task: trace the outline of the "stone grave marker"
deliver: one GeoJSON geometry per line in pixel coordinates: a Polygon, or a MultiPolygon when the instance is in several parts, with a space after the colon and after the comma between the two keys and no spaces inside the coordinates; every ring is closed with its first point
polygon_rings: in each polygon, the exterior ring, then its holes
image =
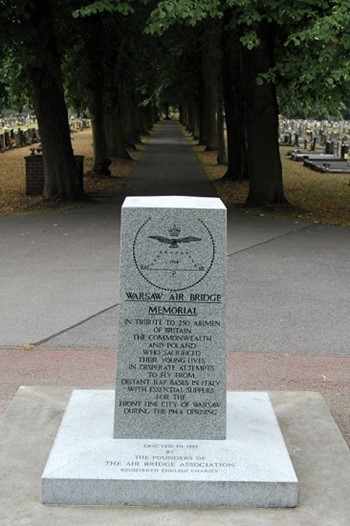
{"type": "Polygon", "coordinates": [[[42,499],[44,504],[111,505],[253,507],[295,507],[298,499],[298,482],[267,392],[226,392],[225,341],[226,208],[218,198],[165,197],[128,197],[122,206],[119,333],[116,390],[74,390],[42,477],[42,499]]]}
{"type": "Polygon", "coordinates": [[[14,137],[15,145],[16,147],[20,147],[21,145],[21,139],[19,131],[17,132],[16,132],[14,137]]]}
{"type": "Polygon", "coordinates": [[[10,132],[8,130],[4,130],[4,143],[5,149],[8,149],[10,146],[10,132]]]}

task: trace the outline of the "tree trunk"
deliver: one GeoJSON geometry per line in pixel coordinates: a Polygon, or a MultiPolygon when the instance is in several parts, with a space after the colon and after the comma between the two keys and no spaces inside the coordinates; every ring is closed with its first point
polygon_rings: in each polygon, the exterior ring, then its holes
{"type": "Polygon", "coordinates": [[[217,128],[216,114],[217,108],[217,95],[215,89],[212,87],[207,86],[207,91],[205,95],[205,102],[203,118],[204,134],[204,142],[206,146],[206,151],[216,151],[218,147],[217,128]]]}
{"type": "Polygon", "coordinates": [[[217,127],[218,149],[217,160],[218,164],[222,164],[226,165],[227,163],[226,143],[225,138],[225,124],[223,102],[222,94],[220,89],[218,96],[218,100],[217,107],[218,108],[217,115],[217,127]]]}
{"type": "Polygon", "coordinates": [[[195,140],[199,140],[200,136],[200,126],[199,107],[196,101],[192,100],[191,99],[188,103],[188,110],[187,129],[192,133],[193,137],[195,140]]]}
{"type": "Polygon", "coordinates": [[[167,101],[165,104],[165,120],[170,120],[170,113],[169,104],[167,101]]]}
{"type": "Polygon", "coordinates": [[[108,155],[112,157],[117,157],[125,159],[131,159],[127,149],[128,144],[130,143],[132,132],[130,128],[131,119],[130,112],[132,111],[130,90],[127,84],[127,68],[117,62],[114,78],[114,84],[112,106],[105,117],[106,121],[106,134],[108,150],[108,155]]]}
{"type": "Polygon", "coordinates": [[[130,159],[130,156],[127,150],[126,145],[125,135],[120,122],[120,111],[118,102],[114,104],[108,111],[105,115],[105,124],[106,134],[108,149],[108,155],[111,157],[117,157],[126,159],[130,159]]]}
{"type": "Polygon", "coordinates": [[[90,91],[90,108],[93,139],[93,172],[98,175],[102,176],[106,176],[110,175],[109,166],[111,162],[107,155],[107,145],[105,131],[104,115],[103,92],[102,84],[96,84],[95,89],[90,91]]]}
{"type": "MultiPolygon", "coordinates": [[[[246,106],[242,76],[242,45],[240,41],[240,34],[238,28],[231,28],[223,31],[221,40],[222,54],[222,79],[227,131],[227,146],[228,166],[224,178],[239,181],[243,181],[249,179],[248,170],[248,156],[246,130],[245,124],[246,118],[246,106]]],[[[229,24],[232,17],[232,11],[225,12],[224,25],[229,24]]]]}
{"type": "Polygon", "coordinates": [[[149,125],[148,117],[146,109],[142,107],[138,107],[136,111],[136,115],[137,125],[139,131],[141,135],[148,135],[150,130],[149,125]]]}
{"type": "Polygon", "coordinates": [[[201,109],[201,122],[202,130],[200,142],[206,145],[206,151],[216,151],[218,146],[216,114],[217,110],[217,95],[219,68],[218,65],[219,58],[218,53],[218,47],[220,34],[219,31],[220,26],[217,21],[209,20],[204,27],[203,40],[201,48],[201,100],[202,104],[201,109]]]}
{"type": "Polygon", "coordinates": [[[267,73],[273,65],[274,35],[274,25],[263,20],[259,25],[257,33],[261,44],[253,50],[243,49],[243,64],[245,88],[247,99],[247,115],[246,122],[248,149],[249,154],[248,159],[250,189],[245,206],[254,206],[263,207],[275,204],[287,204],[284,194],[282,179],[282,170],[278,142],[278,107],[274,83],[265,81],[261,82],[257,81],[258,74],[267,73]]]}
{"type": "Polygon", "coordinates": [[[205,134],[206,130],[205,123],[205,116],[206,108],[204,91],[205,93],[204,84],[204,79],[200,83],[198,93],[198,108],[199,124],[198,129],[199,133],[198,135],[199,145],[206,146],[206,139],[205,134]]]}
{"type": "Polygon", "coordinates": [[[113,105],[105,116],[106,133],[108,149],[108,156],[126,159],[131,159],[127,149],[127,145],[128,139],[125,127],[125,117],[121,101],[115,100],[113,105]]]}
{"type": "Polygon", "coordinates": [[[32,36],[27,45],[27,54],[38,58],[36,62],[26,62],[24,68],[31,87],[31,93],[38,124],[42,147],[45,178],[43,195],[47,200],[56,198],[73,200],[81,198],[83,194],[83,189],[74,158],[71,142],[67,110],[64,98],[59,56],[54,33],[51,0],[39,0],[28,4],[29,23],[31,27],[32,36]]]}
{"type": "Polygon", "coordinates": [[[107,154],[107,144],[104,119],[105,99],[105,76],[103,64],[101,64],[101,55],[103,52],[103,42],[101,42],[101,35],[104,29],[100,15],[97,14],[91,17],[88,17],[83,20],[85,30],[83,34],[84,42],[86,48],[87,62],[89,69],[89,81],[87,86],[89,91],[90,98],[89,103],[89,108],[91,116],[92,131],[93,137],[93,172],[99,176],[109,176],[111,172],[109,169],[111,162],[107,154]]]}

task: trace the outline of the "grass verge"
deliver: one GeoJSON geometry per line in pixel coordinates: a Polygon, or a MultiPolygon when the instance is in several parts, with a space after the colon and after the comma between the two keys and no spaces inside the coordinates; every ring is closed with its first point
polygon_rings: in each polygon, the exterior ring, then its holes
{"type": "Polygon", "coordinates": [[[15,148],[0,154],[0,215],[16,215],[30,213],[42,213],[50,210],[79,208],[90,203],[95,203],[102,199],[106,194],[113,195],[119,195],[126,179],[136,165],[144,148],[143,144],[138,147],[137,151],[129,150],[132,160],[126,160],[115,158],[111,159],[112,163],[110,167],[111,176],[106,178],[93,177],[91,172],[93,164],[92,151],[92,132],[90,128],[83,131],[72,133],[72,143],[75,155],[84,155],[84,190],[88,199],[81,202],[53,201],[45,201],[41,196],[33,197],[25,195],[25,157],[31,154],[29,147],[15,148]]]}
{"type": "MultiPolygon", "coordinates": [[[[256,215],[273,217],[277,219],[291,220],[299,222],[308,222],[341,226],[350,226],[350,174],[331,174],[315,172],[304,166],[302,162],[293,161],[287,154],[289,148],[281,147],[281,157],[283,172],[283,180],[285,195],[291,206],[278,206],[267,209],[253,208],[245,208],[246,212],[256,215]]],[[[243,208],[249,189],[248,182],[238,182],[221,180],[226,170],[226,166],[217,165],[216,152],[207,152],[193,140],[189,134],[185,133],[200,161],[209,179],[214,182],[218,195],[227,206],[232,205],[243,208]]]]}

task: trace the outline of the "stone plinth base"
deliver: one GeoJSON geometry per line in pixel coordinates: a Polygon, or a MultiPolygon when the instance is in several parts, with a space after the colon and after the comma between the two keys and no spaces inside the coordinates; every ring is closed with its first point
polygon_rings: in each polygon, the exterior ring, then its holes
{"type": "Polygon", "coordinates": [[[114,390],[75,390],[71,398],[42,477],[42,501],[48,504],[176,506],[180,507],[296,507],[298,497],[298,482],[273,409],[268,394],[259,392],[229,392],[227,396],[227,439],[211,441],[205,440],[169,440],[113,439],[114,390]]]}

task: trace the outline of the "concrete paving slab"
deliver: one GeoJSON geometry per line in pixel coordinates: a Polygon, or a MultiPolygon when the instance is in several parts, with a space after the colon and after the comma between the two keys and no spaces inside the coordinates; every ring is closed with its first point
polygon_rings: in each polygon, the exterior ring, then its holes
{"type": "Polygon", "coordinates": [[[56,334],[51,334],[48,338],[35,342],[36,345],[44,346],[49,343],[50,347],[71,348],[109,349],[116,350],[117,342],[118,319],[119,311],[119,304],[115,304],[94,314],[86,319],[83,319],[75,325],[66,327],[61,331],[56,334]]]}
{"type": "Polygon", "coordinates": [[[290,233],[301,231],[311,225],[307,223],[288,221],[277,221],[271,218],[252,215],[242,209],[232,207],[228,207],[228,221],[227,225],[228,235],[228,256],[229,256],[275,239],[276,240],[290,233]]]}
{"type": "Polygon", "coordinates": [[[228,294],[227,323],[229,330],[229,340],[236,350],[259,352],[282,352],[289,353],[306,352],[321,355],[348,355],[350,336],[350,300],[349,277],[350,229],[316,225],[289,232],[251,247],[247,251],[230,254],[228,262],[227,296],[228,294]]]}
{"type": "Polygon", "coordinates": [[[0,309],[1,327],[0,346],[13,346],[37,342],[69,328],[117,303],[118,285],[119,216],[120,212],[120,202],[111,204],[91,206],[83,209],[32,216],[0,217],[0,274],[1,293],[0,309]]]}
{"type": "Polygon", "coordinates": [[[157,524],[200,526],[228,525],[256,526],[348,526],[350,513],[349,493],[350,489],[350,453],[319,393],[303,392],[270,392],[270,397],[300,482],[299,506],[294,509],[189,509],[130,507],[48,506],[41,503],[41,476],[61,419],[71,393],[71,388],[61,387],[21,387],[0,426],[0,523],[4,526],[24,526],[29,524],[37,526],[64,526],[68,523],[76,525],[127,526],[139,524],[150,526],[157,524]]]}
{"type": "MultiPolygon", "coordinates": [[[[350,229],[315,225],[300,225],[287,222],[283,223],[234,212],[229,208],[228,219],[227,341],[229,350],[270,353],[309,353],[321,355],[348,356],[350,336],[350,294],[348,272],[350,229]]],[[[97,345],[104,348],[115,348],[117,335],[116,328],[118,309],[116,305],[90,318],[56,336],[49,339],[50,345],[84,347],[97,345]]],[[[101,281],[101,289],[109,284],[101,281]]]]}

